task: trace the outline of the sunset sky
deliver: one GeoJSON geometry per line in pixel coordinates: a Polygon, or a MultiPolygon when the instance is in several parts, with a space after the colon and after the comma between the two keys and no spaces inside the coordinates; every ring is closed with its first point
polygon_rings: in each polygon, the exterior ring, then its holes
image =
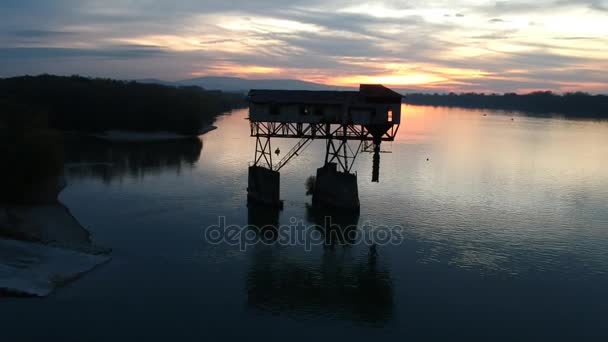
{"type": "Polygon", "coordinates": [[[394,0],[362,2],[335,0],[198,0],[172,1],[150,0],[0,0],[0,77],[40,73],[77,74],[125,79],[154,78],[176,80],[210,75],[255,78],[292,78],[340,86],[350,86],[362,83],[381,83],[397,88],[433,91],[474,91],[499,92],[547,89],[561,92],[578,90],[608,94],[608,0],[464,1],[408,1],[394,0]]]}

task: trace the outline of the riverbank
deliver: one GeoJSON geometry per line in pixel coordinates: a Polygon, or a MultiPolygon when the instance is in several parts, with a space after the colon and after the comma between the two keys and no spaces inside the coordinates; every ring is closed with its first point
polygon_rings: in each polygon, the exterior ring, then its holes
{"type": "Polygon", "coordinates": [[[32,206],[0,206],[0,292],[11,294],[34,296],[47,296],[58,287],[64,285],[110,260],[110,249],[99,247],[93,243],[90,234],[72,215],[66,207],[59,203],[32,206]]]}
{"type": "Polygon", "coordinates": [[[63,248],[52,247],[44,244],[5,239],[0,239],[0,293],[11,295],[44,297],[52,293],[55,289],[75,280],[99,266],[110,261],[110,256],[103,254],[91,254],[63,248]]]}
{"type": "Polygon", "coordinates": [[[90,233],[57,198],[66,185],[64,176],[48,178],[36,185],[35,191],[28,191],[25,198],[20,201],[9,202],[5,200],[0,203],[0,293],[33,296],[46,296],[58,287],[62,286],[110,260],[110,249],[100,247],[94,244],[90,233]]]}
{"type": "Polygon", "coordinates": [[[152,132],[123,131],[115,130],[109,131],[99,134],[93,134],[90,136],[112,142],[137,142],[158,141],[162,141],[186,139],[190,139],[208,133],[218,128],[212,125],[209,125],[200,130],[197,134],[180,134],[166,131],[152,132]]]}
{"type": "Polygon", "coordinates": [[[608,95],[593,95],[579,92],[575,93],[557,94],[546,91],[523,94],[517,94],[513,93],[499,94],[468,93],[458,94],[453,93],[447,94],[408,94],[404,96],[404,103],[411,105],[463,108],[514,111],[519,111],[539,115],[559,114],[571,118],[599,119],[604,120],[608,119],[608,95]]]}

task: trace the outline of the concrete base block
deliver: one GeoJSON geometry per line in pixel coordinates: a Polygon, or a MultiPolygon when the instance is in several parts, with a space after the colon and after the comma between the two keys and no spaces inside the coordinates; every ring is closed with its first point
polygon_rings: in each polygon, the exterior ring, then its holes
{"type": "Polygon", "coordinates": [[[329,164],[317,170],[315,186],[313,193],[313,205],[328,208],[355,211],[359,211],[360,207],[358,192],[357,176],[353,174],[342,172],[338,172],[336,164],[329,164]]]}
{"type": "Polygon", "coordinates": [[[248,187],[248,202],[282,208],[282,202],[280,199],[280,173],[269,169],[257,166],[249,166],[248,187]]]}

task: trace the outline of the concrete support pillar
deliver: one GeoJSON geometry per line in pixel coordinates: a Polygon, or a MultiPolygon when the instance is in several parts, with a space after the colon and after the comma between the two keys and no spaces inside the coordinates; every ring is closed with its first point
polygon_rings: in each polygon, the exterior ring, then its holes
{"type": "Polygon", "coordinates": [[[360,207],[358,192],[357,176],[353,174],[344,172],[337,172],[337,164],[331,163],[317,170],[315,188],[313,192],[313,205],[322,207],[346,210],[355,211],[359,211],[360,207]]]}
{"type": "Polygon", "coordinates": [[[282,208],[282,202],[280,199],[280,173],[260,166],[249,166],[248,187],[248,202],[282,208]]]}

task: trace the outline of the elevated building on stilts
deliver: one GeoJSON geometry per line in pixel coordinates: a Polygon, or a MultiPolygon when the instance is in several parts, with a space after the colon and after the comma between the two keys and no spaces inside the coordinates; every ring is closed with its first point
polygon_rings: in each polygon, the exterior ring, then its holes
{"type": "Polygon", "coordinates": [[[318,169],[313,194],[313,204],[338,209],[359,210],[357,175],[351,172],[357,155],[363,151],[374,152],[372,181],[379,182],[380,146],[383,141],[394,141],[401,122],[402,96],[395,92],[381,85],[361,85],[358,91],[321,91],[251,90],[248,97],[249,105],[249,118],[251,126],[251,136],[256,138],[255,160],[249,170],[248,200],[264,204],[280,207],[280,170],[294,157],[316,139],[326,140],[326,154],[323,166],[318,169]],[[273,159],[272,139],[284,138],[297,140],[292,149],[279,160],[273,159]],[[350,146],[351,142],[358,145],[354,148],[350,146]]]}

